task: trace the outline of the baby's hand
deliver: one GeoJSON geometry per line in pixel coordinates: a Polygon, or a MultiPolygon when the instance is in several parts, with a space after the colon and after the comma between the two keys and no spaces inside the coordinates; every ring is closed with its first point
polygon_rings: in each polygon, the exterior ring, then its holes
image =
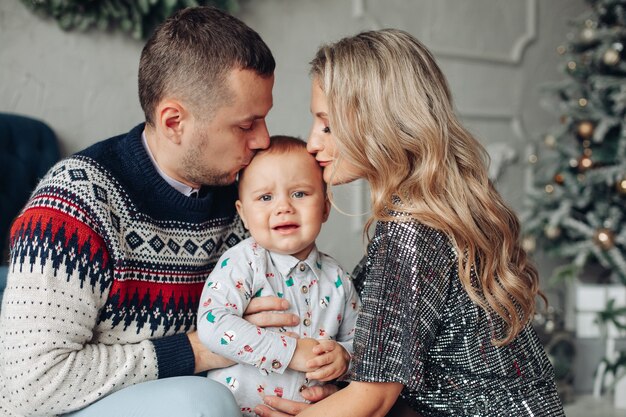
{"type": "Polygon", "coordinates": [[[288,367],[294,370],[302,372],[306,372],[315,369],[307,366],[307,363],[319,354],[314,352],[314,350],[319,344],[317,340],[310,338],[303,338],[297,340],[296,349],[288,367]]]}
{"type": "Polygon", "coordinates": [[[322,381],[329,381],[338,378],[346,373],[350,362],[351,356],[343,347],[335,341],[331,340],[319,340],[319,344],[312,349],[313,353],[317,355],[316,357],[307,361],[306,366],[310,369],[316,369],[306,373],[306,378],[322,381]]]}

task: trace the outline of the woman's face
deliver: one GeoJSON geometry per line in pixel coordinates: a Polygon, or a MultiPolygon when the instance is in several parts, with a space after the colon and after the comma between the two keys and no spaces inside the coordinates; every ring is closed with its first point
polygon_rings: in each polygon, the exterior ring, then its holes
{"type": "Polygon", "coordinates": [[[326,183],[334,185],[346,183],[350,182],[361,177],[355,167],[342,158],[338,158],[338,152],[335,139],[331,132],[331,128],[329,123],[327,98],[318,81],[314,79],[312,83],[311,104],[311,112],[313,116],[313,123],[307,143],[307,150],[314,155],[319,164],[323,169],[323,178],[326,183]]]}

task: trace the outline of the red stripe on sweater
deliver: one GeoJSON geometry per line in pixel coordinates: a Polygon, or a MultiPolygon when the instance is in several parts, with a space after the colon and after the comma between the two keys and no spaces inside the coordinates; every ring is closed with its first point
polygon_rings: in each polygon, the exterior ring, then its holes
{"type": "Polygon", "coordinates": [[[114,295],[119,293],[119,304],[132,299],[136,293],[139,300],[143,300],[147,294],[152,306],[155,302],[157,297],[161,295],[163,302],[166,303],[172,299],[177,305],[181,297],[187,302],[191,301],[192,304],[197,304],[203,289],[204,282],[188,283],[172,283],[152,282],[136,280],[124,280],[122,281],[114,280],[112,285],[110,294],[114,295]]]}
{"type": "Polygon", "coordinates": [[[19,238],[20,230],[23,226],[25,231],[28,231],[28,224],[32,222],[30,232],[29,238],[33,238],[37,223],[41,223],[39,239],[43,239],[49,224],[51,224],[52,237],[51,235],[51,242],[58,238],[58,234],[60,229],[65,225],[65,234],[63,238],[65,245],[75,233],[78,238],[78,250],[80,251],[86,242],[90,240],[90,257],[92,258],[98,250],[102,250],[103,256],[103,267],[107,266],[109,259],[109,254],[103,239],[92,229],[82,222],[67,214],[51,208],[41,207],[33,207],[23,212],[14,222],[11,229],[11,244],[14,244],[15,240],[19,238]]]}

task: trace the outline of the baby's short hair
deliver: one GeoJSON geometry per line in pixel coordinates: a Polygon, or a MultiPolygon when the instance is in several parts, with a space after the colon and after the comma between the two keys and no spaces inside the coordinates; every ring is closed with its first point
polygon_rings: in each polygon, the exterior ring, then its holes
{"type": "MultiPolygon", "coordinates": [[[[296,151],[303,151],[308,153],[306,146],[307,146],[305,141],[297,137],[285,135],[274,135],[270,137],[270,143],[268,148],[258,151],[257,156],[265,153],[286,154],[296,151]]],[[[239,173],[238,184],[240,185],[246,169],[245,168],[239,173]]],[[[324,191],[326,191],[326,185],[324,182],[324,191]]],[[[310,158],[315,158],[312,154],[310,158]]]]}
{"type": "Polygon", "coordinates": [[[263,150],[259,151],[259,153],[277,153],[282,154],[291,152],[295,150],[302,149],[306,150],[306,142],[299,138],[291,136],[285,135],[274,135],[270,137],[270,144],[268,148],[263,150]]]}

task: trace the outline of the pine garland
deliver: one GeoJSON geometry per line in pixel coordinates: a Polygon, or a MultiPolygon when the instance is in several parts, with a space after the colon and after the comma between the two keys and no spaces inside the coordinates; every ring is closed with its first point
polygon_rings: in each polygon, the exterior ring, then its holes
{"type": "Polygon", "coordinates": [[[25,5],[37,14],[54,18],[62,29],[67,31],[74,30],[84,31],[92,29],[107,30],[119,30],[131,35],[134,39],[144,39],[148,37],[156,26],[176,11],[183,8],[201,5],[212,5],[231,13],[236,12],[239,7],[238,0],[21,0],[25,5]]]}

